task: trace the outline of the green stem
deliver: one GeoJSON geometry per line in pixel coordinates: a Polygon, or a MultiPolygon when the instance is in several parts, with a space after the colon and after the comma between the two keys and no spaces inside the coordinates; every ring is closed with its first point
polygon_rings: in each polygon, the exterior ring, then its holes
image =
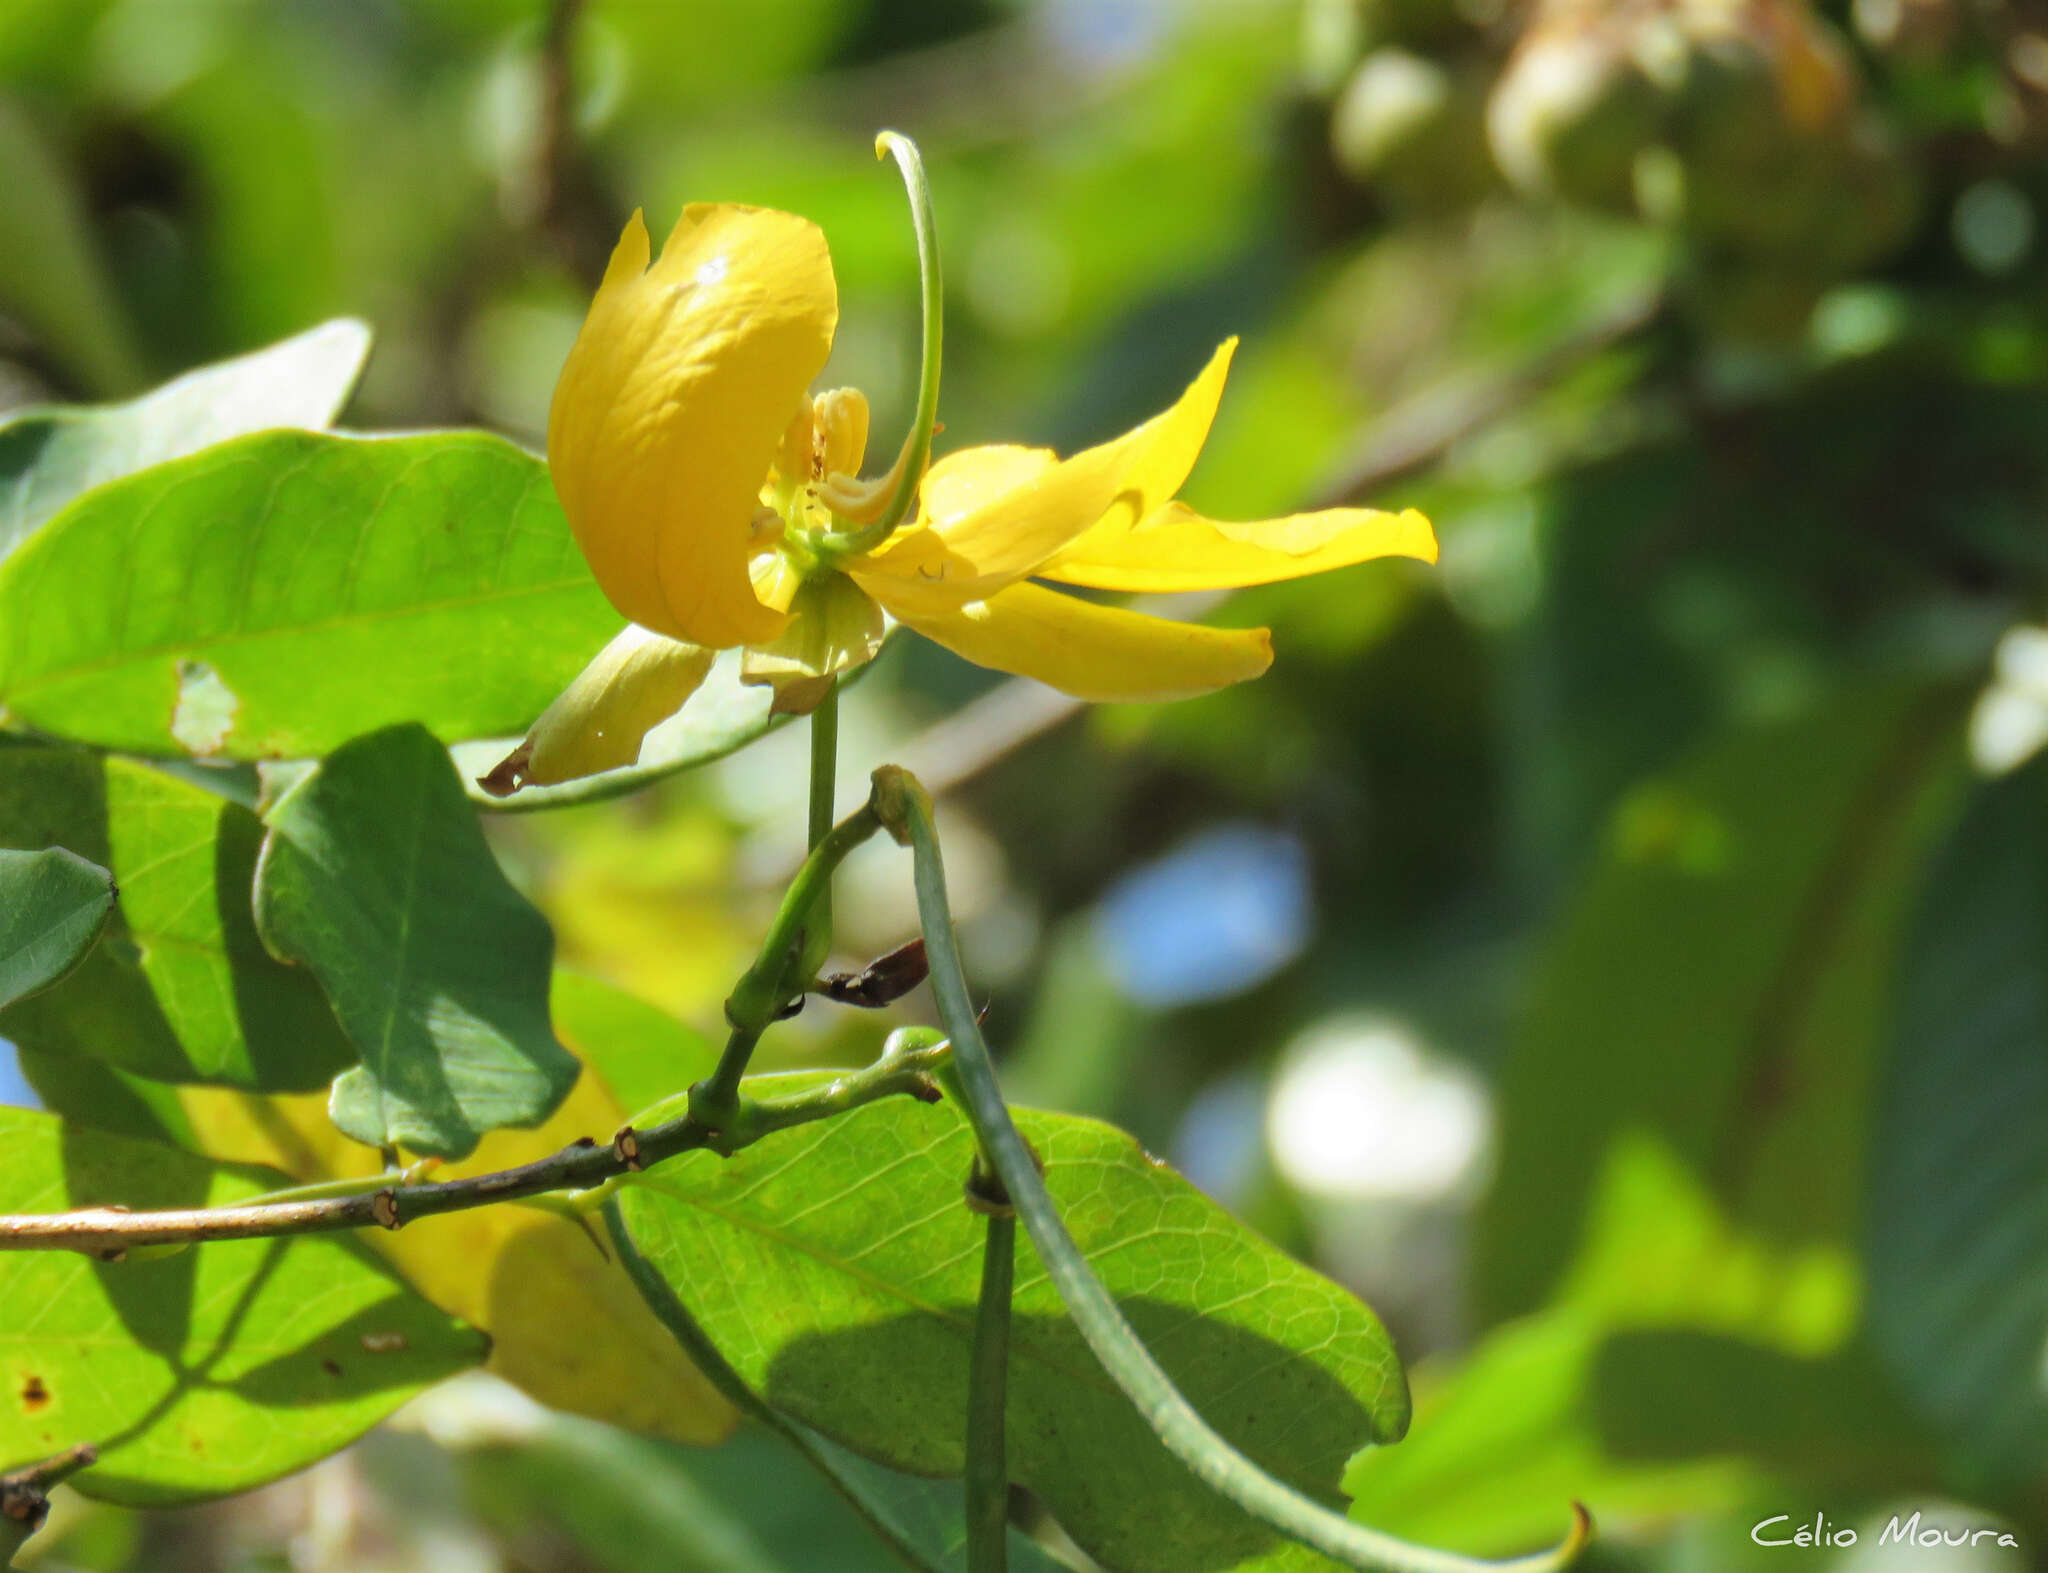
{"type": "Polygon", "coordinates": [[[1014,1214],[988,1216],[980,1292],[969,1373],[965,1480],[967,1573],[1006,1573],[1009,1487],[1006,1454],[1006,1396],[1016,1227],[1014,1214]]]}
{"type": "Polygon", "coordinates": [[[910,138],[886,129],[875,138],[876,157],[893,156],[903,176],[909,198],[920,269],[922,324],[922,345],[918,397],[912,424],[894,468],[897,483],[883,512],[870,524],[854,532],[829,536],[822,543],[836,559],[859,555],[885,542],[908,514],[927,465],[936,421],[943,343],[943,286],[930,188],[918,148],[910,138]]]}
{"type": "Polygon", "coordinates": [[[616,1256],[659,1321],[670,1331],[696,1366],[737,1410],[771,1430],[795,1448],[891,1549],[911,1568],[930,1570],[933,1564],[896,1524],[876,1511],[875,1504],[849,1481],[842,1467],[820,1443],[820,1437],[765,1403],[745,1382],[698,1324],[665,1278],[640,1254],[614,1197],[604,1203],[603,1214],[616,1256]]]}
{"type": "MultiPolygon", "coordinates": [[[[835,817],[834,794],[836,779],[839,700],[839,684],[835,676],[810,717],[810,772],[807,846],[815,851],[832,829],[835,817]]],[[[829,888],[826,894],[829,914],[829,888]]]]}
{"type": "MultiPolygon", "coordinates": [[[[821,903],[829,921],[829,891],[832,874],[847,855],[882,828],[871,803],[817,837],[808,858],[787,890],[755,961],[728,997],[725,1009],[732,1030],[714,1073],[691,1090],[691,1107],[703,1124],[722,1130],[736,1112],[739,1085],[759,1038],[793,1000],[800,999],[815,977],[814,947],[819,947],[821,903]]],[[[814,828],[820,792],[817,783],[819,754],[814,733],[812,803],[814,828]]],[[[829,944],[829,927],[822,931],[823,943],[829,944]]],[[[836,737],[836,717],[827,730],[836,737]]],[[[829,781],[833,764],[827,763],[824,773],[829,781]]]]}
{"type": "Polygon", "coordinates": [[[1591,1535],[1590,1517],[1575,1504],[1575,1524],[1563,1543],[1548,1553],[1501,1562],[1483,1561],[1409,1544],[1330,1511],[1270,1475],[1235,1450],[1186,1400],[1138,1337],[1075,1245],[1003,1100],[977,1021],[958,947],[929,797],[907,772],[887,766],[876,772],[873,801],[894,837],[914,851],[916,890],[939,1011],[953,1045],[953,1065],[967,1094],[967,1112],[1025,1226],[1049,1277],[1101,1364],[1169,1450],[1213,1489],[1271,1527],[1351,1567],[1371,1573],[1473,1573],[1482,1569],[1546,1573],[1573,1562],[1591,1535]]]}

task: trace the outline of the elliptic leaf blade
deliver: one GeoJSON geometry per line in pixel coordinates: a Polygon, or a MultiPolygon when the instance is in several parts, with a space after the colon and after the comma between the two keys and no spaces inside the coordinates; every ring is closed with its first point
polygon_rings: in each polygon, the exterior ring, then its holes
{"type": "Polygon", "coordinates": [[[115,901],[113,878],[105,869],[59,846],[35,852],[0,848],[0,1008],[42,990],[64,977],[83,960],[103,931],[115,901]]]}
{"type": "Polygon", "coordinates": [[[556,1109],[577,1077],[579,1063],[556,1041],[547,1007],[554,941],[547,920],[504,878],[443,749],[423,727],[407,725],[376,732],[340,749],[275,804],[255,886],[257,926],[276,955],[306,965],[319,981],[362,1062],[336,1080],[330,1105],[336,1124],[358,1141],[445,1157],[465,1157],[489,1129],[538,1125],[556,1109]]]}

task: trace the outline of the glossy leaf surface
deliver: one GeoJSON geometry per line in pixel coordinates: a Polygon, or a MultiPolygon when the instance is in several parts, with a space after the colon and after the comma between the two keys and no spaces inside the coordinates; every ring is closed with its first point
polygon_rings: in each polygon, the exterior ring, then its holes
{"type": "Polygon", "coordinates": [[[0,703],[24,721],[56,735],[134,752],[245,759],[314,757],[383,725],[416,719],[447,740],[515,733],[531,721],[620,626],[579,556],[539,459],[482,433],[437,433],[388,439],[273,431],[229,442],[95,489],[51,520],[0,568],[0,703]]]}
{"type": "Polygon", "coordinates": [[[370,330],[358,320],[338,319],[263,350],[198,369],[128,403],[97,407],[62,406],[27,410],[0,421],[0,559],[74,498],[105,482],[240,436],[277,428],[325,429],[345,405],[370,349],[370,330]]]}

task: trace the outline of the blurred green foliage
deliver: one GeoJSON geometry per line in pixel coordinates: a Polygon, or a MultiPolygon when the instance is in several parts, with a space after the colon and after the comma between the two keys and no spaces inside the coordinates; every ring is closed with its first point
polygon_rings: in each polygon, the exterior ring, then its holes
{"type": "MultiPolygon", "coordinates": [[[[662,229],[684,200],[739,199],[807,213],[830,237],[845,313],[828,379],[866,388],[883,432],[907,417],[914,373],[914,260],[898,192],[869,156],[882,124],[917,135],[932,169],[950,285],[942,441],[1087,442],[1151,413],[1229,332],[1246,342],[1191,501],[1232,517],[1356,494],[1429,511],[1444,541],[1438,570],[1374,566],[1235,596],[1216,616],[1272,623],[1281,658],[1268,679],[1203,701],[1038,727],[1007,753],[944,718],[1016,716],[1015,689],[906,640],[848,700],[842,801],[885,755],[949,780],[948,851],[1018,1095],[1117,1119],[1287,1246],[1369,1294],[1420,1371],[1409,1440],[1356,1458],[1346,1483],[1368,1521],[1482,1552],[1539,1541],[1578,1495],[1603,1517],[1599,1568],[1746,1568],[1751,1523],[1777,1513],[1874,1528],[1900,1506],[2048,1533],[2048,1261],[2040,766],[1987,782],[2048,734],[2048,684],[2011,631],[2042,616],[2048,488],[2048,27],[2016,0],[1188,0],[11,0],[0,8],[0,407],[113,399],[347,313],[377,329],[352,426],[486,425],[532,447],[593,279],[632,208],[662,229]],[[1147,945],[1234,954],[1242,933],[1114,898],[1220,823],[1276,830],[1299,846],[1310,917],[1299,936],[1202,1002],[1148,986],[1147,945]],[[1344,1157],[1344,1136],[1289,1126],[1274,1093],[1322,1066],[1325,1105],[1392,1096],[1365,1039],[1311,1064],[1304,1033],[1361,1018],[1390,1027],[1432,1071],[1484,1077],[1493,1146],[1430,1185],[1344,1157]]],[[[362,1568],[879,1567],[833,1499],[763,1437],[692,1455],[527,1412],[503,1425],[475,1394],[287,1488],[179,1520],[64,1505],[32,1566],[257,1568],[362,1568]]],[[[495,844],[573,962],[708,1026],[787,869],[803,796],[800,730],[619,802],[493,821],[495,844]]],[[[903,891],[856,859],[839,904],[851,962],[911,932],[903,891]]],[[[789,1063],[848,1058],[879,1041],[873,1020],[817,1007],[776,1040],[789,1063]]],[[[1246,890],[1194,864],[1191,906],[1274,927],[1246,890]]],[[[1851,1553],[1781,1551],[1766,1566],[1852,1568],[1851,1553]]],[[[1421,1142],[1433,1106],[1417,1091],[1393,1128],[1421,1142]]]]}

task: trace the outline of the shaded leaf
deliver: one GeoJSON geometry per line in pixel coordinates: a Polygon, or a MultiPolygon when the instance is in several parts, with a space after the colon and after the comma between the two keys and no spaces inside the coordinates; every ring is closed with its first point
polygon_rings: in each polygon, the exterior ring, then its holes
{"type": "Polygon", "coordinates": [[[0,101],[0,187],[8,196],[0,206],[0,297],[46,341],[83,381],[111,392],[122,392],[143,380],[136,345],[93,233],[93,222],[74,175],[18,100],[0,101]]]}
{"type": "Polygon", "coordinates": [[[108,871],[59,846],[36,852],[0,849],[0,1007],[48,987],[76,967],[99,938],[113,907],[116,892],[108,871]]]}
{"type": "MultiPolygon", "coordinates": [[[[920,1479],[885,1469],[810,1433],[811,1445],[844,1472],[836,1486],[819,1477],[813,1460],[759,1427],[748,1428],[715,1450],[669,1447],[567,1417],[549,1416],[536,1436],[470,1449],[464,1471],[485,1497],[485,1512],[520,1527],[538,1517],[565,1532],[605,1573],[636,1573],[655,1567],[666,1573],[814,1573],[823,1547],[830,1547],[832,1573],[899,1573],[905,1563],[870,1526],[879,1517],[896,1546],[921,1573],[964,1573],[962,1493],[956,1483],[920,1479]],[[857,1508],[838,1494],[850,1488],[862,1494],[857,1508]]],[[[1008,1564],[1019,1573],[1055,1573],[1062,1566],[1013,1530],[1008,1564]]]]}
{"type": "Polygon", "coordinates": [[[588,574],[540,461],[496,437],[460,432],[384,438],[274,431],[245,437],[113,482],[76,500],[0,566],[0,703],[21,720],[57,735],[134,752],[261,758],[316,756],[376,727],[416,719],[447,739],[505,735],[527,725],[620,625],[588,574]]]}
{"type": "Polygon", "coordinates": [[[0,424],[0,559],[78,495],[111,480],[239,436],[277,428],[325,429],[345,404],[370,349],[368,326],[350,319],[337,319],[269,348],[193,371],[129,403],[102,407],[52,407],[17,412],[0,424]]]}
{"type": "Polygon", "coordinates": [[[2008,778],[1981,786],[1927,881],[1902,971],[1897,1036],[1883,1089],[1868,1231],[1872,1327],[1898,1378],[1922,1408],[1997,1474],[2034,1479],[2048,1456],[2048,1376],[2041,1361],[2048,1342],[2048,761],[2038,760],[2008,778]]]}
{"type": "Polygon", "coordinates": [[[578,1063],[555,1039],[547,1007],[554,938],[546,919],[505,880],[441,747],[425,728],[407,725],[369,735],[335,752],[275,805],[257,879],[255,905],[258,928],[275,954],[306,965],[317,977],[362,1062],[334,1083],[330,1109],[338,1127],[361,1142],[446,1157],[465,1157],[489,1129],[540,1124],[555,1110],[578,1075],[578,1063]]]}
{"type": "Polygon", "coordinates": [[[1734,1504],[1754,1484],[1755,1470],[1739,1457],[1716,1456],[1638,1465],[1609,1456],[1590,1411],[1594,1368],[1602,1337],[1598,1321],[1577,1308],[1560,1308],[1504,1326],[1488,1336],[1452,1374],[1417,1369],[1417,1417],[1411,1436],[1398,1448],[1367,1448],[1352,1460],[1343,1477],[1354,1519],[1405,1538],[1473,1555],[1514,1555],[1554,1541],[1574,1499],[1585,1502],[1606,1534],[1622,1533],[1734,1504]]]}
{"type": "Polygon", "coordinates": [[[1733,1224],[1702,1179],[1667,1144],[1639,1131],[1614,1142],[1594,1186],[1583,1245],[1553,1305],[1496,1329],[1463,1357],[1429,1362],[1416,1372],[1416,1422],[1401,1447],[1362,1449],[1344,1475],[1354,1518],[1409,1538],[1480,1556],[1527,1551],[1554,1539],[1567,1502],[1584,1500],[1605,1532],[1623,1537],[1655,1531],[1681,1519],[1736,1509],[1773,1481],[1775,1496],[1924,1487],[1932,1483],[1932,1453],[1855,1338],[1858,1283],[1853,1261],[1840,1245],[1777,1246],[1733,1224]]]}
{"type": "Polygon", "coordinates": [[[1787,1238],[1847,1239],[1856,1231],[1870,1115],[1868,1091],[1884,1026],[1891,966],[1918,854],[1954,783],[1960,707],[1951,693],[1885,691],[1838,697],[1823,714],[1789,723],[1733,730],[1699,749],[1663,778],[1642,784],[1617,810],[1601,857],[1562,925],[1533,991],[1501,1085],[1501,1151],[1495,1182],[1480,1217],[1477,1280],[1489,1315],[1513,1315],[1536,1307],[1572,1257],[1593,1183],[1617,1134],[1631,1126],[1657,1132],[1746,1217],[1787,1238]]]}
{"type": "MultiPolygon", "coordinates": [[[[423,1387],[482,1359],[486,1341],[430,1306],[350,1239],[311,1236],[208,1244],[164,1259],[106,1263],[68,1252],[10,1254],[0,1275],[0,1337],[6,1386],[0,1390],[0,1461],[22,1461],[84,1439],[100,1448],[100,1462],[74,1482],[85,1493],[131,1504],[166,1504],[244,1490],[298,1469],[347,1444],[423,1387]]],[[[278,1177],[220,1166],[167,1148],[79,1130],[43,1113],[0,1107],[0,1210],[34,1212],[119,1203],[140,1209],[225,1204],[272,1189],[278,1177]]]]}
{"type": "MultiPolygon", "coordinates": [[[[728,1160],[689,1154],[624,1190],[619,1205],[632,1242],[743,1380],[770,1405],[864,1455],[910,1473],[956,1477],[963,1467],[961,1422],[982,1228],[960,1199],[973,1137],[952,1108],[885,1103],[772,1138],[728,1160]]],[[[1048,1182],[1080,1244],[1164,1366],[1221,1432],[1270,1471],[1327,1501],[1346,1457],[1364,1440],[1396,1438],[1406,1423],[1406,1390],[1391,1345],[1372,1313],[1345,1292],[1262,1242],[1120,1132],[1084,1119],[1024,1112],[1019,1123],[1046,1160],[1048,1182]]],[[[1200,1569],[1310,1567],[1317,1561],[1212,1494],[1167,1453],[1096,1363],[1027,1247],[1020,1246],[1013,1332],[1009,1449],[1013,1477],[1037,1491],[1079,1544],[1108,1568],[1197,1573],[1200,1569]]]]}
{"type": "Polygon", "coordinates": [[[250,811],[203,788],[136,763],[67,749],[21,746],[0,750],[0,847],[64,847],[110,869],[121,894],[103,941],[62,983],[0,1013],[0,1034],[32,1053],[58,1058],[96,1058],[162,1080],[216,1082],[275,1090],[302,1090],[323,1086],[354,1057],[318,988],[305,973],[279,964],[258,939],[250,904],[262,827],[250,811]]]}
{"type": "MultiPolygon", "coordinates": [[[[702,1445],[721,1440],[734,1426],[734,1413],[657,1320],[624,1272],[575,1223],[548,1211],[506,1204],[417,1220],[396,1233],[375,1231],[369,1240],[424,1296],[493,1337],[487,1368],[549,1405],[656,1437],[702,1445]]],[[[488,1172],[546,1156],[583,1137],[605,1142],[647,1100],[649,1087],[672,1093],[709,1073],[717,1058],[715,1046],[656,1009],[597,982],[558,972],[552,997],[556,1027],[587,1067],[555,1114],[538,1129],[490,1132],[469,1158],[436,1170],[443,1178],[488,1172]]],[[[165,1133],[218,1158],[270,1164],[303,1183],[371,1174],[380,1168],[379,1155],[336,1130],[322,1097],[263,1097],[188,1087],[175,1111],[128,1111],[131,1129],[152,1118],[165,1133]]],[[[108,1106],[102,1092],[84,1087],[61,1111],[91,1124],[108,1106]]],[[[39,1092],[48,1100],[63,1093],[29,1065],[39,1092]]]]}

